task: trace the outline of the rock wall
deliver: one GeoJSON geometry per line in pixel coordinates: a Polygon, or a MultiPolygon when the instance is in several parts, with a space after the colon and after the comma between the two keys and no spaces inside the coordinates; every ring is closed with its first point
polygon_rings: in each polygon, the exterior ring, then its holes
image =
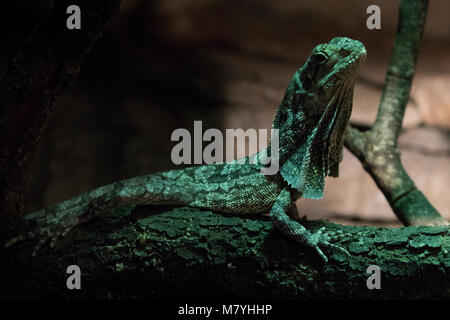
{"type": "MultiPolygon", "coordinates": [[[[63,200],[98,186],[120,179],[171,168],[170,153],[171,148],[170,133],[177,128],[193,129],[193,120],[203,120],[204,127],[227,128],[270,128],[272,119],[287,84],[295,69],[302,65],[313,47],[334,37],[344,35],[364,41],[368,51],[368,57],[355,89],[354,108],[351,121],[362,126],[369,126],[375,118],[386,68],[396,27],[398,1],[268,1],[152,1],[124,0],[120,18],[94,49],[83,68],[77,82],[61,99],[32,175],[27,200],[27,210],[34,210],[63,200]],[[365,28],[366,9],[369,4],[378,4],[382,11],[382,30],[370,31],[365,28]]],[[[400,138],[399,145],[407,171],[431,202],[445,217],[450,218],[450,204],[447,191],[450,185],[450,21],[445,13],[450,10],[450,1],[432,0],[430,6],[423,45],[404,122],[405,130],[400,138]]],[[[324,201],[299,201],[301,213],[313,218],[327,217],[337,222],[385,225],[399,225],[382,195],[354,157],[346,151],[339,179],[328,179],[324,201]]],[[[37,1],[32,5],[18,0],[12,8],[1,12],[3,24],[11,26],[7,31],[4,27],[0,34],[5,40],[5,52],[0,56],[3,70],[8,58],[42,13],[47,1],[37,1]]]]}

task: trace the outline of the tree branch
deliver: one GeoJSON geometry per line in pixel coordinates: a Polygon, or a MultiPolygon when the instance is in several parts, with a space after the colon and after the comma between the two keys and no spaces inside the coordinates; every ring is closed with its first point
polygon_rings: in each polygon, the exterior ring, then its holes
{"type": "Polygon", "coordinates": [[[56,103],[63,90],[68,86],[78,72],[86,55],[119,10],[121,0],[56,0],[52,8],[45,16],[40,24],[17,52],[8,67],[6,75],[0,83],[0,204],[2,216],[16,216],[20,213],[23,202],[23,191],[25,182],[43,133],[52,114],[56,103]],[[82,11],[82,30],[68,30],[66,26],[66,20],[69,16],[66,12],[67,6],[78,3],[82,11]]]}
{"type": "Polygon", "coordinates": [[[428,6],[428,0],[404,0],[400,3],[398,28],[390,60],[376,120],[370,130],[361,132],[354,128],[349,128],[345,142],[347,147],[361,162],[385,196],[394,212],[404,225],[435,225],[447,223],[421,192],[417,188],[403,167],[397,144],[398,136],[401,130],[405,109],[408,101],[427,12],[428,6]]]}
{"type": "Polygon", "coordinates": [[[275,230],[270,220],[226,216],[211,212],[182,207],[173,209],[149,207],[137,207],[131,215],[130,208],[117,209],[94,222],[76,228],[54,248],[44,247],[36,258],[31,258],[30,253],[35,243],[28,241],[2,255],[0,278],[2,296],[26,298],[94,298],[123,299],[135,297],[142,298],[190,298],[217,299],[235,297],[264,299],[333,298],[396,298],[448,298],[450,281],[448,253],[450,249],[449,227],[407,227],[394,229],[356,226],[342,226],[324,222],[301,222],[314,231],[324,225],[328,231],[342,230],[350,234],[338,243],[351,253],[350,257],[338,251],[327,251],[330,262],[324,265],[315,252],[299,245],[275,230]],[[82,290],[70,290],[66,289],[67,267],[74,264],[81,268],[82,290]],[[369,265],[377,265],[381,270],[381,290],[369,290],[366,285],[369,265]]]}
{"type": "Polygon", "coordinates": [[[409,100],[410,92],[415,71],[417,59],[426,19],[428,8],[428,0],[403,0],[399,8],[398,27],[385,80],[381,99],[376,120],[373,126],[373,130],[382,134],[383,142],[387,144],[393,143],[396,145],[401,128],[406,107],[409,100]]]}

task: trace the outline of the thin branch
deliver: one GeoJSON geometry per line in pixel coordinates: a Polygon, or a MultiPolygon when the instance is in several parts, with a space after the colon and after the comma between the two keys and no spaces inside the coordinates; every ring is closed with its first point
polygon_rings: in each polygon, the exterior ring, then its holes
{"type": "Polygon", "coordinates": [[[429,0],[403,0],[399,8],[398,27],[389,63],[377,116],[376,120],[373,126],[374,131],[380,133],[383,139],[387,144],[396,143],[402,126],[402,122],[409,97],[412,83],[416,67],[416,63],[419,51],[428,9],[429,0]]]}

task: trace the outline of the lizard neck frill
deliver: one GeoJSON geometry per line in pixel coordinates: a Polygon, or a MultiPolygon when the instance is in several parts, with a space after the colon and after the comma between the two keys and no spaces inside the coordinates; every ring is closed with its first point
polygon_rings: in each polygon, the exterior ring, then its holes
{"type": "Polygon", "coordinates": [[[280,173],[284,180],[293,188],[301,192],[303,198],[315,199],[319,199],[323,197],[324,183],[325,178],[329,171],[329,151],[331,146],[336,142],[332,139],[334,130],[341,129],[340,123],[345,123],[345,119],[339,119],[351,112],[351,104],[343,104],[343,101],[348,100],[348,94],[352,92],[348,90],[348,86],[343,84],[339,87],[326,106],[319,119],[312,123],[308,123],[312,120],[304,117],[298,122],[294,121],[291,126],[282,126],[280,136],[283,136],[287,132],[293,132],[299,125],[303,127],[312,127],[305,136],[298,136],[289,144],[285,145],[281,148],[285,154],[280,154],[280,173]]]}
{"type": "Polygon", "coordinates": [[[329,172],[326,174],[333,177],[339,177],[339,164],[343,157],[343,150],[345,133],[351,114],[353,102],[353,88],[356,80],[356,76],[350,78],[343,84],[338,103],[338,114],[335,121],[334,121],[332,129],[329,135],[328,156],[328,162],[329,172]]]}

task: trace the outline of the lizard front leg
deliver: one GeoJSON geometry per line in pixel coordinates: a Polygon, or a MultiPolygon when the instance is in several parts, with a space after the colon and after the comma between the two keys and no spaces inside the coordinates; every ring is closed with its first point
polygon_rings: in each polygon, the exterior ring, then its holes
{"type": "Polygon", "coordinates": [[[274,226],[284,234],[302,244],[312,248],[316,251],[324,262],[328,262],[328,259],[319,246],[337,249],[348,255],[349,255],[348,251],[337,245],[330,243],[331,237],[324,233],[325,228],[324,227],[313,233],[309,232],[303,225],[296,221],[291,219],[287,214],[287,212],[291,207],[293,200],[292,193],[295,192],[288,189],[290,188],[284,188],[277,197],[271,209],[270,213],[274,226]]]}

